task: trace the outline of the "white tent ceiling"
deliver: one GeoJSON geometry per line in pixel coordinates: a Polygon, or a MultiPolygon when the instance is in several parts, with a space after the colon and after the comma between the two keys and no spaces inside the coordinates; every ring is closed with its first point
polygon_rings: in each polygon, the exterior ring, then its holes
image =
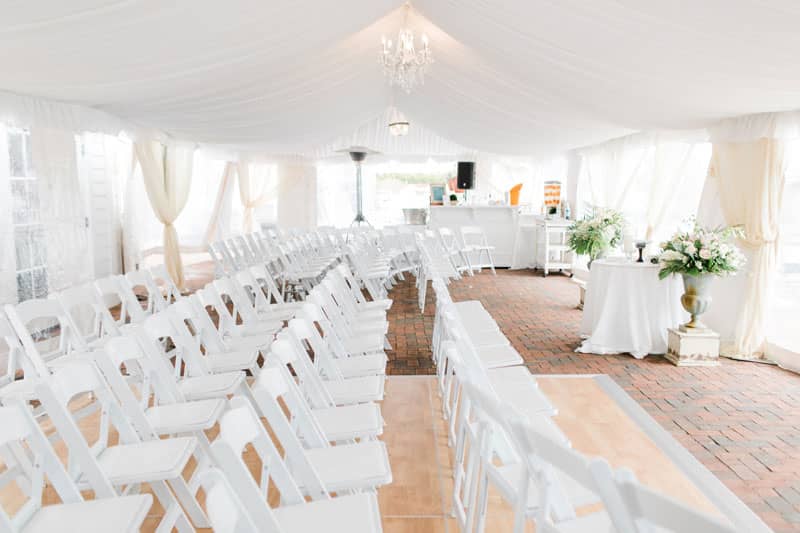
{"type": "MultiPolygon", "coordinates": [[[[670,0],[418,0],[409,26],[429,35],[435,59],[424,86],[410,95],[396,94],[395,103],[415,124],[426,126],[425,140],[437,135],[456,145],[499,153],[539,155],[581,146],[643,129],[701,127],[725,116],[800,108],[800,76],[796,55],[800,47],[800,4],[794,0],[670,0]]],[[[380,119],[393,101],[377,60],[381,34],[394,37],[403,19],[400,0],[227,0],[105,0],[15,0],[4,2],[0,16],[0,90],[93,107],[186,140],[285,153],[315,153],[380,119]]]]}

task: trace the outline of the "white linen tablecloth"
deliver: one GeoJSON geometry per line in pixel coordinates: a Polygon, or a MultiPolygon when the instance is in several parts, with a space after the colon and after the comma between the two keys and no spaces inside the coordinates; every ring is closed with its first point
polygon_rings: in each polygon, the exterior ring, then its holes
{"type": "Polygon", "coordinates": [[[661,281],[658,277],[659,265],[617,260],[599,260],[592,263],[586,293],[580,332],[585,339],[576,352],[602,354],[629,353],[638,359],[650,354],[662,354],[667,352],[667,329],[687,321],[689,316],[682,308],[680,300],[683,290],[681,279],[675,275],[661,281]]]}

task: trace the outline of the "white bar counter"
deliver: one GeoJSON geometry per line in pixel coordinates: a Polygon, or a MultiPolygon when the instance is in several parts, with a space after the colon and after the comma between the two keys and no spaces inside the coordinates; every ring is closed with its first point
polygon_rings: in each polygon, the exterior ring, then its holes
{"type": "Polygon", "coordinates": [[[493,254],[494,262],[496,267],[510,267],[512,263],[519,213],[519,206],[497,205],[468,205],[464,206],[430,206],[429,228],[434,229],[442,227],[450,228],[460,235],[460,226],[477,226],[482,228],[487,238],[488,244],[495,247],[493,254]]]}

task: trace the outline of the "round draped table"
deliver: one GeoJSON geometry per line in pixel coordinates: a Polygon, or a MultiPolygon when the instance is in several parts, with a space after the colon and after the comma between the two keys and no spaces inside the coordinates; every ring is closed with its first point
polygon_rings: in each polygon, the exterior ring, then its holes
{"type": "Polygon", "coordinates": [[[680,297],[684,290],[679,276],[671,276],[663,280],[658,279],[659,265],[607,259],[594,261],[591,266],[589,283],[587,284],[583,315],[580,332],[585,339],[576,352],[602,354],[629,353],[638,359],[650,354],[664,354],[667,350],[667,329],[688,321],[689,315],[681,308],[680,297]]]}

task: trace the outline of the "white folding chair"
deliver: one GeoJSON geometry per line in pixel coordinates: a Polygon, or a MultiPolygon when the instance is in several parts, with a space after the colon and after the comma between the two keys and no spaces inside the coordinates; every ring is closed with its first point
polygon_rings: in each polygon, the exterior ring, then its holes
{"type": "Polygon", "coordinates": [[[163,287],[163,295],[168,305],[182,298],[182,293],[175,283],[167,270],[166,265],[160,264],[150,268],[149,271],[153,280],[157,286],[163,287]]]}
{"type": "Polygon", "coordinates": [[[160,360],[172,369],[173,377],[181,393],[186,400],[194,400],[214,398],[226,398],[234,394],[250,394],[245,380],[246,374],[242,371],[212,373],[206,364],[193,339],[186,333],[179,333],[169,316],[155,315],[145,322],[142,327],[136,330],[142,347],[149,357],[160,360]],[[167,341],[171,341],[174,346],[170,351],[167,341]]]}
{"type": "Polygon", "coordinates": [[[116,531],[132,533],[139,530],[152,504],[152,495],[138,495],[97,499],[89,502],[84,501],[78,489],[67,474],[49,442],[30,412],[23,404],[0,408],[0,452],[5,469],[2,479],[3,485],[16,480],[18,487],[23,487],[27,499],[12,517],[0,507],[0,530],[12,533],[43,533],[53,531],[116,531]],[[43,505],[42,498],[46,481],[54,487],[62,504],[43,505]]]}
{"type": "Polygon", "coordinates": [[[292,424],[298,436],[305,446],[319,447],[331,442],[352,442],[356,440],[373,439],[382,434],[384,425],[379,406],[373,402],[352,405],[315,408],[308,403],[294,378],[280,362],[274,359],[269,361],[253,384],[252,388],[259,410],[264,410],[259,399],[261,393],[265,392],[271,397],[280,399],[292,417],[292,424]],[[255,390],[264,391],[256,395],[255,390]]]}
{"type": "Polygon", "coordinates": [[[298,315],[299,320],[295,321],[297,330],[295,334],[310,345],[315,354],[314,365],[321,369],[330,365],[336,368],[331,369],[335,375],[347,377],[374,375],[385,375],[388,358],[383,350],[353,355],[345,350],[343,343],[332,329],[318,306],[312,303],[306,303],[298,315]],[[320,334],[317,325],[327,335],[323,338],[320,334]]]}
{"type": "Polygon", "coordinates": [[[168,303],[149,271],[145,270],[137,270],[126,273],[120,282],[124,285],[126,281],[130,289],[135,295],[138,288],[140,293],[144,290],[147,298],[145,310],[145,314],[150,314],[164,310],[168,307],[168,303]]]}
{"type": "Polygon", "coordinates": [[[328,379],[323,379],[318,369],[314,366],[303,342],[298,336],[299,326],[298,318],[290,322],[289,328],[278,335],[278,339],[284,338],[288,340],[279,351],[273,350],[281,359],[284,364],[291,365],[302,381],[313,390],[311,396],[325,395],[329,396],[335,405],[347,405],[351,404],[378,401],[383,400],[384,392],[385,376],[377,375],[346,377],[334,374],[335,367],[324,376],[328,379]],[[291,350],[284,349],[289,346],[291,350]]]}
{"type": "Polygon", "coordinates": [[[87,284],[81,286],[69,288],[59,292],[55,296],[69,316],[76,327],[78,334],[82,336],[84,343],[90,347],[100,346],[110,337],[119,336],[120,329],[111,315],[108,308],[102,300],[95,286],[87,284]]]}
{"type": "Polygon", "coordinates": [[[470,258],[469,263],[471,269],[476,269],[480,272],[482,268],[489,267],[496,276],[492,253],[495,247],[488,244],[486,236],[482,228],[478,226],[462,226],[460,230],[465,253],[468,257],[472,254],[477,256],[474,259],[470,258]]]}
{"type": "Polygon", "coordinates": [[[308,502],[302,497],[302,493],[269,439],[262,439],[260,422],[244,401],[240,402],[224,416],[220,436],[212,445],[213,455],[225,476],[217,471],[203,476],[203,484],[207,494],[207,506],[215,531],[222,533],[304,533],[312,531],[324,531],[332,533],[381,533],[381,522],[376,495],[372,492],[338,496],[332,499],[325,494],[318,499],[308,502]],[[260,488],[242,459],[242,451],[248,442],[258,443],[259,452],[270,458],[270,469],[261,473],[260,488]],[[266,503],[266,491],[270,484],[272,479],[281,497],[282,506],[272,509],[266,503]]]}
{"type": "Polygon", "coordinates": [[[131,289],[129,283],[120,275],[114,275],[94,281],[94,285],[100,295],[100,299],[106,307],[119,305],[118,317],[115,322],[119,328],[128,323],[139,323],[145,319],[147,314],[141,305],[137,297],[131,289]]]}
{"type": "Polygon", "coordinates": [[[166,511],[159,525],[159,531],[167,531],[174,527],[181,531],[194,531],[186,515],[199,527],[207,527],[207,519],[182,476],[182,474],[198,443],[192,436],[142,442],[128,419],[123,413],[91,363],[69,365],[56,370],[50,379],[37,385],[35,390],[37,398],[67,447],[69,471],[79,488],[90,487],[97,497],[111,497],[121,495],[143,483],[148,484],[166,511]],[[81,432],[69,407],[71,401],[80,395],[100,405],[99,438],[90,446],[81,432]],[[110,445],[110,430],[112,425],[117,430],[120,444],[110,445]]]}
{"type": "Polygon", "coordinates": [[[667,531],[675,532],[733,533],[740,530],[722,519],[691,508],[672,498],[657,492],[637,482],[632,472],[626,469],[615,471],[610,480],[606,471],[596,474],[596,479],[610,481],[616,490],[616,494],[609,489],[610,483],[598,483],[604,502],[611,499],[611,505],[606,505],[612,521],[619,531],[625,530],[637,533],[647,533],[667,531]]]}
{"type": "MultiPolygon", "coordinates": [[[[385,444],[377,439],[354,443],[341,443],[333,446],[325,439],[306,439],[304,447],[278,399],[285,396],[286,390],[280,388],[280,382],[274,379],[277,374],[273,372],[265,379],[258,378],[252,390],[258,409],[265,418],[282,449],[285,460],[303,493],[314,498],[323,493],[339,493],[343,491],[370,490],[391,482],[392,476],[385,444]]],[[[307,431],[304,436],[312,436],[307,431]]]]}
{"type": "Polygon", "coordinates": [[[473,250],[462,245],[459,241],[455,233],[449,228],[441,226],[438,230],[438,235],[443,248],[446,252],[448,258],[459,275],[463,272],[467,272],[470,276],[474,275],[470,260],[468,253],[473,250]]]}
{"type": "Polygon", "coordinates": [[[38,375],[46,377],[49,373],[48,366],[65,364],[89,349],[60,302],[55,299],[31,299],[15,305],[7,304],[5,308],[6,315],[24,349],[25,355],[38,375]]]}
{"type": "MultiPolygon", "coordinates": [[[[526,519],[533,518],[537,530],[552,533],[614,531],[636,531],[628,528],[614,528],[608,513],[604,510],[578,515],[576,509],[600,500],[601,487],[604,482],[597,480],[610,479],[612,472],[607,462],[601,458],[588,459],[577,452],[543,435],[527,422],[518,417],[509,422],[511,436],[523,460],[525,474],[520,476],[519,492],[514,502],[516,513],[515,532],[523,532],[526,519]]],[[[607,496],[602,499],[605,509],[617,508],[622,504],[613,494],[606,491],[607,496]]]]}

